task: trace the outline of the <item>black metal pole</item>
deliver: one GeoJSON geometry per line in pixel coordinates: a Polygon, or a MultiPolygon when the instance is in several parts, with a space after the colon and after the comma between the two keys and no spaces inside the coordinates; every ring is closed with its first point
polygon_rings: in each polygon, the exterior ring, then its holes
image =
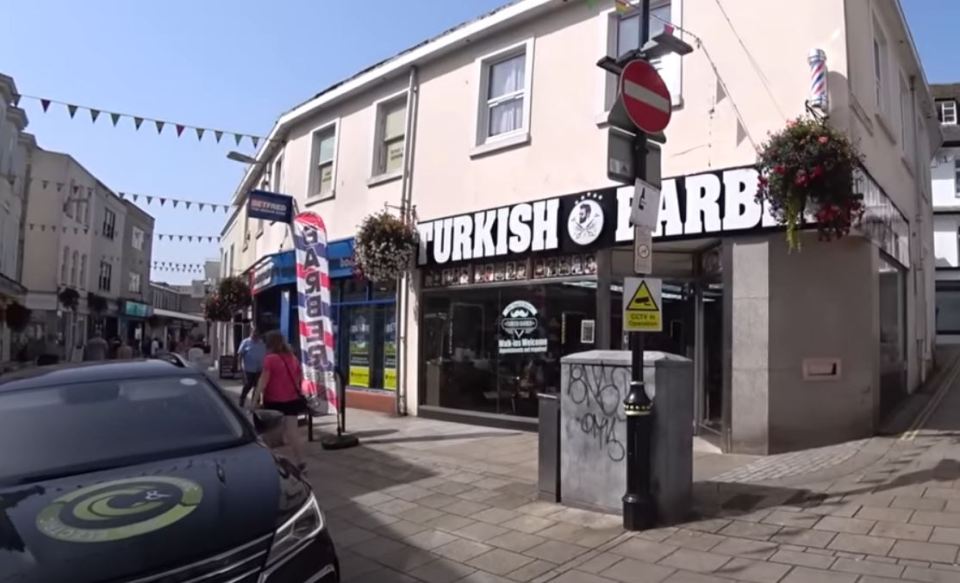
{"type": "MultiPolygon", "coordinates": [[[[626,491],[623,497],[623,525],[626,530],[636,531],[652,527],[656,521],[656,508],[650,491],[651,475],[651,459],[650,450],[652,426],[652,402],[646,395],[643,378],[644,338],[642,333],[634,332],[629,337],[631,353],[631,379],[630,388],[624,402],[625,412],[627,420],[626,491]]],[[[634,144],[634,166],[638,176],[646,177],[646,135],[639,131],[634,144]]],[[[641,19],[641,47],[649,40],[650,0],[643,0],[641,19]]]]}

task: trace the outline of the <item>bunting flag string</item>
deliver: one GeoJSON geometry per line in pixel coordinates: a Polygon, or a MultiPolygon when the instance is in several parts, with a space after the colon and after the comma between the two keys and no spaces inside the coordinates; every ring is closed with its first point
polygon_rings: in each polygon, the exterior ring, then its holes
{"type": "Polygon", "coordinates": [[[204,264],[188,263],[183,263],[164,261],[152,261],[152,269],[159,271],[168,271],[194,273],[204,273],[204,264]]]}
{"type": "MultiPolygon", "coordinates": [[[[198,243],[219,243],[222,237],[215,235],[195,235],[179,234],[155,233],[154,236],[160,241],[164,240],[181,242],[185,240],[191,243],[195,241],[198,243]]],[[[61,225],[38,223],[31,222],[26,225],[30,231],[37,230],[44,232],[48,230],[55,233],[59,232],[67,234],[71,232],[76,235],[82,234],[89,234],[90,230],[88,227],[80,226],[61,225]]],[[[93,231],[94,235],[99,236],[99,230],[95,229],[93,231]]]]}
{"type": "MultiPolygon", "coordinates": [[[[149,207],[156,199],[163,208],[168,201],[174,209],[178,209],[181,204],[184,210],[190,210],[196,205],[196,211],[201,212],[207,209],[212,213],[222,212],[226,215],[234,205],[206,202],[166,196],[151,195],[126,191],[117,191],[116,194],[122,199],[129,199],[136,204],[141,199],[145,200],[149,207]]],[[[59,181],[40,177],[32,176],[29,180],[30,185],[37,185],[44,190],[55,188],[57,193],[63,192],[65,187],[68,187],[68,193],[76,197],[93,198],[96,188],[59,181]]],[[[0,179],[5,179],[13,186],[25,180],[23,176],[12,174],[0,174],[0,179]]]]}
{"type": "Polygon", "coordinates": [[[181,137],[186,129],[193,129],[199,142],[203,141],[204,136],[208,131],[213,133],[216,143],[220,143],[223,134],[233,134],[236,145],[240,146],[244,138],[248,139],[254,148],[258,147],[261,140],[274,141],[265,137],[251,134],[197,126],[183,123],[112,111],[101,108],[97,108],[46,98],[25,94],[14,94],[14,102],[19,103],[22,98],[30,99],[39,102],[44,113],[48,113],[51,104],[57,104],[65,107],[71,119],[75,118],[76,112],[80,109],[88,111],[91,119],[91,123],[96,124],[98,118],[101,113],[108,114],[115,128],[121,118],[132,119],[135,130],[139,130],[144,120],[153,121],[157,130],[158,135],[162,134],[166,125],[170,124],[174,125],[177,138],[181,137]]]}

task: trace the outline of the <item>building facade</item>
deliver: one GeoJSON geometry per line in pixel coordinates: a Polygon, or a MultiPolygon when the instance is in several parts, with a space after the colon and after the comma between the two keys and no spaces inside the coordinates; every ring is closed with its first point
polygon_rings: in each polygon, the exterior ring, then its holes
{"type": "MultiPolygon", "coordinates": [[[[13,103],[17,90],[14,79],[0,73],[0,312],[15,303],[23,305],[26,289],[21,285],[23,261],[23,226],[28,191],[27,186],[31,176],[31,156],[37,145],[34,136],[24,131],[28,123],[27,114],[13,103]]],[[[12,333],[4,318],[0,318],[0,364],[11,359],[12,333]]]]}
{"type": "Polygon", "coordinates": [[[960,84],[942,84],[931,86],[936,102],[937,113],[944,137],[942,147],[937,151],[931,167],[934,216],[934,233],[936,272],[936,329],[938,342],[949,344],[960,343],[960,249],[960,126],[958,122],[958,103],[960,99],[960,84]]]}
{"type": "MultiPolygon", "coordinates": [[[[126,226],[130,205],[121,199],[70,155],[38,149],[34,153],[25,226],[25,248],[29,249],[30,261],[24,263],[23,284],[27,287],[26,304],[32,311],[30,337],[55,342],[60,348],[62,358],[74,359],[84,342],[97,331],[107,340],[127,339],[128,322],[143,319],[143,304],[134,300],[126,302],[129,280],[124,271],[124,254],[133,251],[133,229],[126,226]]],[[[148,227],[152,235],[152,217],[134,208],[135,224],[148,227]]],[[[147,255],[141,258],[149,267],[149,245],[147,255]]]]}
{"type": "Polygon", "coordinates": [[[154,230],[154,218],[134,204],[126,200],[122,200],[126,217],[124,223],[120,277],[120,315],[119,336],[131,346],[142,349],[147,337],[146,320],[150,315],[149,280],[152,261],[152,242],[154,230]]]}
{"type": "MultiPolygon", "coordinates": [[[[671,91],[673,114],[663,149],[663,190],[653,258],[654,274],[664,280],[664,332],[648,335],[647,347],[688,356],[694,361],[698,432],[715,438],[726,452],[773,453],[871,435],[889,409],[924,380],[931,364],[935,314],[929,162],[941,139],[932,98],[898,2],[811,0],[786,13],[775,3],[752,0],[719,6],[675,0],[652,2],[651,33],[671,32],[697,48],[690,56],[663,56],[655,62],[671,91]],[[811,80],[807,56],[812,48],[825,51],[829,68],[829,123],[859,143],[865,160],[855,187],[866,197],[867,221],[853,236],[829,244],[805,233],[802,252],[789,252],[782,232],[755,198],[757,149],[767,134],[804,113],[811,80]]],[[[360,304],[335,314],[339,366],[347,381],[370,379],[348,395],[348,404],[371,395],[394,400],[398,412],[525,426],[536,423],[538,392],[560,392],[559,358],[585,349],[625,347],[620,318],[624,277],[632,275],[632,232],[628,218],[632,190],[607,179],[607,118],[617,95],[616,79],[595,65],[600,56],[616,57],[639,46],[640,16],[580,2],[521,0],[436,37],[337,84],[281,116],[235,194],[236,209],[222,232],[223,273],[264,277],[292,246],[288,226],[250,220],[243,205],[248,190],[261,187],[295,196],[300,209],[320,213],[333,241],[349,241],[365,216],[385,209],[413,208],[421,239],[417,268],[400,282],[389,308],[360,304]],[[517,353],[503,342],[504,321],[517,316],[535,320],[536,350],[517,353]]],[[[361,280],[345,279],[332,299],[373,301],[377,293],[361,280]]]]}

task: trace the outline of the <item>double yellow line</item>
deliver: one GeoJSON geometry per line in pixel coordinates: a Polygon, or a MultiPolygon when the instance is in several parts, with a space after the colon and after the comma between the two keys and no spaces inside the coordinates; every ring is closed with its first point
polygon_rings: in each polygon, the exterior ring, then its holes
{"type": "Polygon", "coordinates": [[[905,441],[913,440],[928,421],[945,396],[950,390],[953,384],[960,375],[960,357],[956,358],[948,375],[948,379],[946,374],[944,380],[911,425],[910,428],[901,435],[900,440],[905,441]]]}

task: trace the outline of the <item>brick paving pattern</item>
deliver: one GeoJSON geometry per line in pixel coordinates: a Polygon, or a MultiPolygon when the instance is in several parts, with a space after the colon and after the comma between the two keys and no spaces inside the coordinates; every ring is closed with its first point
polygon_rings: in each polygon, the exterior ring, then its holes
{"type": "MultiPolygon", "coordinates": [[[[764,583],[889,583],[901,581],[960,582],[960,390],[951,390],[921,432],[907,438],[878,438],[753,461],[694,484],[695,504],[689,522],[636,533],[623,532],[620,517],[560,506],[536,500],[536,435],[413,418],[399,419],[351,410],[351,430],[361,438],[361,447],[329,453],[312,443],[309,476],[319,496],[342,563],[344,583],[426,582],[431,583],[728,583],[732,581],[764,583]],[[868,463],[854,463],[868,450],[883,452],[868,463]]],[[[324,420],[320,428],[331,432],[333,422],[324,420]]]]}

